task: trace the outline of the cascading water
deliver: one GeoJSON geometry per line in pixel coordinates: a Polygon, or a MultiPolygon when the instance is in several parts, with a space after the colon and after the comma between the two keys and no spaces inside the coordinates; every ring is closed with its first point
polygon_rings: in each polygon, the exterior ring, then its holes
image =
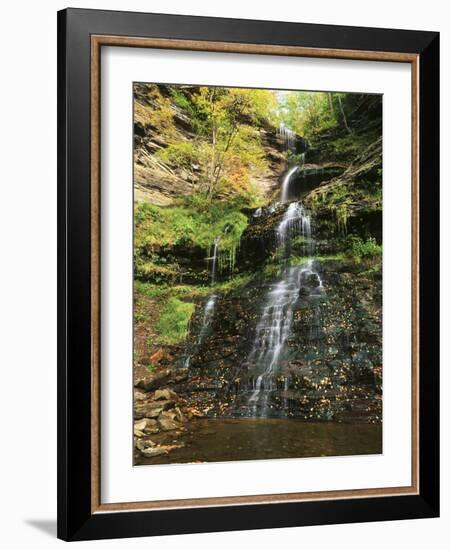
{"type": "Polygon", "coordinates": [[[292,202],[288,207],[276,231],[279,253],[279,257],[286,258],[289,254],[289,248],[291,240],[294,236],[302,236],[304,240],[304,254],[310,257],[313,251],[312,245],[311,224],[310,214],[309,216],[302,205],[296,202],[292,202]]]}
{"type": "Polygon", "coordinates": [[[285,123],[281,123],[279,127],[279,134],[283,141],[287,150],[295,153],[296,147],[296,134],[290,129],[283,124],[285,123]]]}
{"type": "Polygon", "coordinates": [[[216,237],[213,242],[213,249],[211,258],[212,262],[211,273],[211,282],[212,286],[215,282],[216,272],[217,263],[218,251],[219,243],[221,238],[220,237],[216,237]]]}
{"type": "Polygon", "coordinates": [[[294,166],[287,172],[283,179],[281,189],[281,202],[284,203],[288,201],[289,191],[290,181],[293,175],[297,172],[299,168],[298,166],[294,166]]]}
{"type": "MultiPolygon", "coordinates": [[[[291,333],[294,314],[294,308],[299,298],[301,287],[309,294],[318,294],[322,292],[322,281],[314,269],[313,260],[313,241],[311,231],[311,220],[303,205],[294,201],[288,207],[277,229],[279,256],[282,261],[289,257],[291,241],[295,236],[302,236],[304,244],[304,255],[311,257],[306,263],[297,266],[283,265],[281,277],[270,289],[266,295],[260,317],[255,330],[253,346],[246,360],[249,372],[253,373],[251,394],[248,399],[248,414],[255,416],[267,416],[271,394],[277,389],[276,379],[279,373],[280,367],[286,353],[287,341],[291,333]]],[[[288,379],[284,379],[285,392],[288,388],[288,379]]]]}
{"type": "MultiPolygon", "coordinates": [[[[201,323],[197,338],[193,350],[185,357],[184,364],[184,368],[189,368],[193,356],[199,349],[204,339],[208,332],[209,327],[213,318],[217,297],[215,293],[210,294],[205,304],[201,323]]],[[[210,258],[206,259],[211,261],[211,272],[210,277],[211,285],[215,285],[219,243],[220,241],[220,237],[216,237],[213,241],[212,246],[212,253],[210,258]]]]}

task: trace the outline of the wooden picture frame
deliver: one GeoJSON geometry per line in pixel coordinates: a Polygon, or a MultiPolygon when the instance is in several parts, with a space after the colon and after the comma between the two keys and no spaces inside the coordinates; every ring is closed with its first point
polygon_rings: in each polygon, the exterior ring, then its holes
{"type": "Polygon", "coordinates": [[[430,32],[348,27],[75,9],[58,12],[58,308],[58,536],[65,540],[75,540],[203,532],[413,518],[436,517],[439,512],[439,398],[438,291],[439,107],[439,34],[430,32]],[[412,371],[412,482],[410,487],[305,493],[297,493],[133,503],[102,504],[100,500],[100,235],[100,51],[103,46],[154,48],[358,60],[408,62],[412,68],[412,371]]]}

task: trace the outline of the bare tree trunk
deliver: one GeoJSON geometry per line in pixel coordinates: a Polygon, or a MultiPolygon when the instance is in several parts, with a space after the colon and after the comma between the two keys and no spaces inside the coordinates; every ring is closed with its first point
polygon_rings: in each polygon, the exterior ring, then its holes
{"type": "Polygon", "coordinates": [[[335,113],[333,104],[333,100],[332,93],[328,92],[327,95],[328,95],[329,105],[330,110],[333,117],[335,116],[335,113]]]}
{"type": "Polygon", "coordinates": [[[211,163],[209,177],[209,183],[208,194],[211,198],[213,192],[215,173],[217,168],[216,163],[216,143],[217,139],[216,130],[216,122],[217,121],[213,120],[212,129],[212,150],[211,163]]]}
{"type": "Polygon", "coordinates": [[[352,135],[353,133],[352,129],[349,127],[345,114],[343,107],[342,101],[340,95],[337,95],[338,99],[339,105],[345,127],[347,129],[348,133],[352,135]]]}

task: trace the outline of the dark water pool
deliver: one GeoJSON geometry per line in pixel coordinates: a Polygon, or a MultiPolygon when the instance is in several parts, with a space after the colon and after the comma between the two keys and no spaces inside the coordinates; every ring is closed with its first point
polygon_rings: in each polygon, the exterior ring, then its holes
{"type": "Polygon", "coordinates": [[[351,424],[331,422],[312,423],[294,419],[253,419],[249,418],[227,419],[199,419],[190,423],[189,428],[180,433],[168,432],[151,436],[152,441],[159,444],[185,444],[182,448],[175,449],[166,455],[149,458],[135,455],[135,465],[199,462],[209,462],[285,458],[378,454],[382,453],[382,426],[378,424],[351,424]]]}

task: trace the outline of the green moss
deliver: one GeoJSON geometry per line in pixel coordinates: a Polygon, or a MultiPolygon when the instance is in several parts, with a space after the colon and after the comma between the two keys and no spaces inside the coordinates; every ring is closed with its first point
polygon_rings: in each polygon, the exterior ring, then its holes
{"type": "Polygon", "coordinates": [[[304,264],[310,260],[319,261],[319,262],[324,261],[342,261],[346,258],[344,254],[336,253],[338,254],[322,255],[317,255],[313,257],[301,256],[291,255],[288,259],[288,263],[293,266],[300,265],[304,264]]]}
{"type": "Polygon", "coordinates": [[[196,299],[207,295],[212,292],[212,286],[188,285],[183,285],[159,284],[144,282],[139,280],[135,280],[135,295],[138,300],[144,297],[157,300],[166,299],[172,296],[181,299],[196,299]]]}
{"type": "Polygon", "coordinates": [[[135,207],[135,274],[139,278],[156,282],[175,282],[182,271],[176,262],[167,258],[167,250],[182,249],[188,250],[199,248],[204,250],[205,258],[210,256],[214,238],[220,237],[218,250],[219,254],[218,268],[222,271],[233,271],[237,251],[242,233],[247,225],[247,217],[240,211],[241,205],[239,201],[207,203],[205,198],[198,195],[194,198],[187,198],[177,206],[165,207],[154,206],[148,203],[141,203],[135,207]]]}
{"type": "Polygon", "coordinates": [[[382,262],[378,260],[375,264],[368,268],[361,271],[360,270],[360,275],[362,276],[371,278],[380,277],[382,273],[382,262]]]}
{"type": "Polygon", "coordinates": [[[160,264],[141,256],[137,256],[135,263],[135,273],[138,277],[154,281],[155,282],[167,282],[176,280],[180,275],[180,269],[177,263],[173,263],[168,265],[160,264]]]}
{"type": "Polygon", "coordinates": [[[223,292],[227,292],[235,289],[241,287],[245,286],[250,283],[254,276],[255,275],[249,274],[243,275],[237,275],[231,278],[226,281],[219,284],[214,287],[215,291],[223,292]]]}
{"type": "Polygon", "coordinates": [[[184,302],[176,298],[172,297],[166,303],[155,327],[163,343],[168,344],[177,344],[182,342],[187,337],[189,322],[194,311],[195,307],[195,303],[184,302]]]}

